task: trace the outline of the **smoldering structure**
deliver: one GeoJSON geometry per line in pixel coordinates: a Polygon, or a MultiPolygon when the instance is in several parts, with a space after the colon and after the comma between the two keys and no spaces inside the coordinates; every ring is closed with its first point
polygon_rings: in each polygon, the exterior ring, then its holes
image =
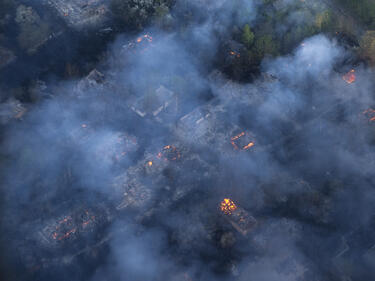
{"type": "MultiPolygon", "coordinates": [[[[61,92],[27,111],[23,105],[12,100],[2,104],[2,121],[15,127],[6,146],[12,156],[19,156],[6,182],[12,189],[6,197],[10,201],[4,221],[10,230],[10,262],[18,265],[20,280],[171,280],[182,281],[205,280],[249,280],[249,276],[262,280],[369,280],[373,276],[374,246],[371,202],[356,191],[358,187],[371,196],[373,153],[369,150],[374,116],[370,97],[358,81],[368,79],[368,74],[359,67],[354,71],[334,73],[329,55],[318,60],[315,51],[321,47],[325,55],[338,46],[321,37],[306,40],[306,47],[297,49],[293,56],[270,61],[264,72],[252,85],[242,85],[228,80],[217,70],[211,71],[201,82],[189,54],[168,65],[167,61],[173,46],[164,54],[163,38],[147,33],[121,44],[113,65],[100,65],[86,76],[61,87],[61,92]],[[188,84],[184,90],[192,96],[185,98],[167,75],[184,73],[188,84]],[[356,102],[356,90],[366,94],[366,102],[356,102]],[[145,77],[128,77],[133,67],[145,77]],[[161,68],[161,61],[166,67],[155,74],[155,66],[161,68]],[[159,72],[168,78],[153,79],[159,72]],[[160,56],[150,61],[154,51],[160,56]],[[359,204],[363,209],[355,211],[359,204]]],[[[84,24],[79,19],[89,7],[83,2],[78,6],[70,1],[48,1],[50,5],[72,26],[84,24]]],[[[229,61],[235,59],[242,47],[229,45],[231,51],[224,49],[229,61]]],[[[94,7],[93,20],[100,18],[101,1],[92,1],[94,7]]],[[[49,85],[40,82],[34,91],[51,92],[49,85]]],[[[168,38],[167,43],[172,45],[175,39],[168,38]]]]}
{"type": "Polygon", "coordinates": [[[109,9],[107,1],[68,1],[52,0],[44,1],[46,6],[48,6],[55,11],[55,14],[65,21],[67,24],[75,29],[81,29],[89,27],[92,28],[99,28],[104,26],[109,19],[109,9]]]}

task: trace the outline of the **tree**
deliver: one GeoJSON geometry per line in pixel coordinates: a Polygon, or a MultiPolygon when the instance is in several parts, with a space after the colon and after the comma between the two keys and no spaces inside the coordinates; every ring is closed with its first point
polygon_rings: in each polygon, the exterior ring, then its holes
{"type": "Polygon", "coordinates": [[[253,50],[257,55],[259,59],[263,58],[264,55],[272,55],[274,56],[278,54],[278,50],[279,48],[275,41],[273,40],[271,35],[264,35],[258,38],[257,38],[254,45],[253,50]]]}
{"type": "Polygon", "coordinates": [[[249,49],[250,49],[254,42],[254,34],[251,30],[248,24],[246,24],[243,29],[242,38],[242,43],[249,49]]]}
{"type": "Polygon", "coordinates": [[[338,2],[342,4],[352,13],[360,20],[371,28],[375,28],[375,4],[373,0],[337,0],[338,2]]]}
{"type": "Polygon", "coordinates": [[[170,5],[172,4],[172,0],[111,0],[110,5],[112,12],[118,22],[124,25],[129,28],[134,29],[142,29],[149,23],[152,18],[162,17],[168,14],[170,5]]]}
{"type": "Polygon", "coordinates": [[[323,30],[323,31],[327,30],[331,27],[332,23],[332,17],[330,11],[327,10],[323,12],[316,15],[315,20],[315,25],[319,30],[323,30]]]}
{"type": "Polygon", "coordinates": [[[367,31],[363,37],[362,38],[360,44],[360,50],[361,56],[367,60],[368,60],[371,65],[375,65],[375,31],[367,31]]]}

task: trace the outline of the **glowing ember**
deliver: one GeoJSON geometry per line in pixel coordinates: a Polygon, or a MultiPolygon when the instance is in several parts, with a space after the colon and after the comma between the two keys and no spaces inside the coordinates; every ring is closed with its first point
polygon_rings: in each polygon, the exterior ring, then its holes
{"type": "Polygon", "coordinates": [[[173,161],[179,159],[181,155],[180,154],[176,147],[172,145],[166,145],[168,146],[164,146],[162,151],[158,153],[157,157],[159,158],[163,158],[164,160],[168,160],[173,161]]]}
{"type": "Polygon", "coordinates": [[[366,110],[363,113],[368,119],[369,122],[375,122],[375,110],[371,108],[366,110]]]}
{"type": "Polygon", "coordinates": [[[115,152],[115,159],[118,160],[127,155],[127,153],[134,149],[137,144],[136,139],[133,137],[124,134],[117,137],[115,146],[113,148],[115,152]]]}
{"type": "Polygon", "coordinates": [[[229,54],[232,56],[238,57],[239,59],[240,55],[240,54],[234,51],[230,51],[229,54]]]}
{"type": "Polygon", "coordinates": [[[136,41],[138,43],[142,42],[143,40],[147,40],[148,42],[152,42],[152,37],[149,35],[146,34],[142,36],[137,38],[136,41]]]}
{"type": "Polygon", "coordinates": [[[249,143],[242,148],[245,150],[246,150],[252,147],[253,145],[254,147],[254,143],[252,142],[249,143]]]}
{"type": "Polygon", "coordinates": [[[147,164],[150,168],[153,164],[153,162],[152,161],[148,161],[147,164]]]}
{"type": "Polygon", "coordinates": [[[66,239],[80,230],[85,228],[89,225],[95,221],[95,216],[90,214],[88,211],[85,211],[85,219],[81,223],[75,224],[72,217],[68,216],[63,219],[57,223],[55,229],[51,235],[52,239],[60,241],[66,239]]]}
{"type": "Polygon", "coordinates": [[[241,132],[241,133],[231,138],[231,143],[234,148],[238,150],[240,149],[243,150],[247,150],[254,146],[255,145],[254,141],[249,141],[248,139],[249,135],[244,132],[241,132]]]}
{"type": "Polygon", "coordinates": [[[352,70],[345,74],[342,78],[343,80],[349,84],[354,83],[356,80],[355,70],[353,68],[352,70]]]}
{"type": "Polygon", "coordinates": [[[222,212],[224,212],[226,214],[231,214],[235,209],[236,211],[237,207],[233,201],[231,199],[225,198],[220,204],[220,208],[222,212]]]}

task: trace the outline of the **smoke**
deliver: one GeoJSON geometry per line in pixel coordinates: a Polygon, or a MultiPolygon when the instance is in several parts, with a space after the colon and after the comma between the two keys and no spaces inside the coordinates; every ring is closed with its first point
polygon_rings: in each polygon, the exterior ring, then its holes
{"type": "MultiPolygon", "coordinates": [[[[98,67],[102,73],[92,80],[49,82],[48,87],[54,96],[31,105],[22,121],[7,126],[1,150],[4,157],[3,180],[5,204],[4,234],[17,254],[10,255],[26,267],[20,255],[29,251],[44,271],[57,268],[65,274],[52,276],[53,280],[161,280],[286,280],[341,280],[341,270],[333,267],[341,239],[351,240],[350,235],[358,229],[368,229],[368,236],[372,236],[374,171],[373,129],[361,113],[373,103],[372,70],[361,66],[356,68],[357,82],[347,84],[336,70],[348,53],[334,40],[322,35],[305,39],[291,54],[262,61],[262,72],[274,79],[259,78],[251,84],[241,84],[228,80],[214,66],[214,60],[227,33],[233,26],[255,22],[257,15],[258,1],[176,1],[175,18],[186,9],[195,12],[189,21],[176,24],[183,32],[163,31],[153,27],[135,37],[123,33],[108,49],[108,56],[98,67]],[[38,234],[46,221],[61,216],[60,205],[64,207],[64,215],[79,206],[94,206],[102,204],[110,205],[107,225],[99,229],[103,234],[74,246],[74,254],[65,249],[46,250],[38,244],[38,234]],[[246,238],[237,233],[219,213],[217,206],[224,196],[232,198],[238,205],[252,213],[258,220],[258,228],[246,238]],[[177,101],[178,111],[159,119],[154,116],[144,118],[141,111],[160,103],[156,91],[171,92],[177,101]],[[123,182],[143,185],[148,200],[144,205],[133,207],[131,202],[121,202],[123,182]],[[236,151],[229,141],[239,130],[245,132],[254,139],[254,150],[236,151]],[[167,145],[176,145],[181,154],[181,160],[167,162],[154,157],[167,145]],[[148,159],[161,162],[162,168],[152,177],[140,171],[148,159]],[[63,265],[60,256],[74,257],[74,262],[63,265]],[[145,33],[153,38],[136,43],[145,33]],[[124,211],[118,211],[120,204],[132,206],[124,211]],[[91,265],[90,256],[98,256],[91,265]],[[145,109],[138,105],[145,100],[145,109]]],[[[373,256],[360,254],[372,246],[362,239],[350,245],[353,256],[372,264],[373,256]]],[[[360,266],[353,264],[354,278],[373,276],[371,271],[365,274],[360,266]]],[[[51,278],[51,273],[41,273],[40,280],[51,278]]],[[[27,271],[25,278],[32,280],[34,276],[27,271]]],[[[294,13],[291,18],[302,18],[294,13]]]]}

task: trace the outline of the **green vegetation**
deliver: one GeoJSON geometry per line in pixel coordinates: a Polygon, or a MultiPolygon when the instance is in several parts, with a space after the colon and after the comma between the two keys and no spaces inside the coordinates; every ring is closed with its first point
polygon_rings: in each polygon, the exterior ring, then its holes
{"type": "MultiPolygon", "coordinates": [[[[265,56],[274,56],[287,54],[297,47],[307,38],[323,33],[329,37],[333,37],[339,34],[345,34],[352,38],[357,38],[358,34],[358,23],[356,17],[349,17],[348,14],[360,15],[359,18],[368,24],[375,27],[375,1],[371,0],[357,1],[359,0],[337,0],[339,7],[340,3],[345,5],[346,11],[342,9],[332,10],[333,5],[325,5],[324,2],[314,3],[310,1],[297,1],[263,0],[262,5],[258,6],[257,20],[246,23],[241,27],[233,26],[233,31],[232,38],[242,44],[243,48],[240,52],[240,56],[235,56],[227,70],[232,75],[235,73],[239,74],[243,72],[254,72],[254,69],[259,69],[259,65],[265,56]]],[[[361,55],[375,65],[375,34],[369,33],[361,40],[361,55]]]]}
{"type": "Polygon", "coordinates": [[[330,11],[328,10],[326,10],[322,12],[317,14],[315,18],[315,27],[319,30],[323,31],[327,31],[330,30],[333,24],[332,16],[330,11]]]}
{"type": "Polygon", "coordinates": [[[363,37],[360,43],[360,52],[362,57],[368,61],[371,65],[375,65],[375,31],[367,31],[363,37]]]}
{"type": "Polygon", "coordinates": [[[246,24],[243,29],[242,38],[242,42],[248,49],[251,48],[254,42],[254,34],[251,30],[248,24],[246,24]]]}
{"type": "Polygon", "coordinates": [[[171,0],[152,0],[148,1],[140,0],[111,0],[110,4],[112,12],[118,22],[119,23],[131,29],[142,29],[153,19],[156,24],[162,25],[164,24],[163,20],[169,13],[169,8],[171,4],[171,0]]]}
{"type": "Polygon", "coordinates": [[[278,50],[279,50],[278,44],[274,41],[271,35],[264,35],[257,38],[254,45],[253,52],[260,58],[264,57],[266,55],[270,55],[274,56],[278,54],[278,50]]]}
{"type": "Polygon", "coordinates": [[[373,0],[336,0],[336,2],[343,5],[349,12],[353,13],[353,15],[367,25],[368,28],[375,28],[375,1],[373,0]]]}

